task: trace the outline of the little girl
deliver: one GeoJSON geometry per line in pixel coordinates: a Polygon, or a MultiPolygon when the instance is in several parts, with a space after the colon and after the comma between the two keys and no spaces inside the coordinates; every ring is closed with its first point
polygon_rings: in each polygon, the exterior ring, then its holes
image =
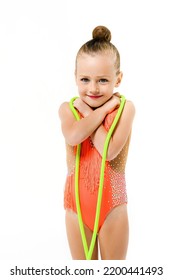
{"type": "MultiPolygon", "coordinates": [[[[61,120],[62,130],[66,143],[67,161],[68,172],[66,180],[64,196],[64,204],[66,211],[66,227],[68,240],[71,253],[73,259],[78,260],[85,259],[84,251],[79,226],[76,208],[75,195],[75,162],[76,146],[81,143],[81,151],[79,181],[80,195],[80,204],[87,242],[89,247],[91,241],[94,225],[99,183],[101,162],[104,144],[107,133],[114,119],[120,104],[120,95],[113,90],[120,85],[123,75],[120,69],[120,56],[118,50],[111,42],[111,33],[105,26],[97,26],[93,31],[93,39],[85,43],[79,50],[76,57],[75,74],[76,83],[78,88],[79,96],[74,102],[74,106],[78,111],[81,119],[77,122],[69,106],[69,102],[63,103],[59,109],[59,115],[61,120]]],[[[125,169],[132,126],[135,110],[133,103],[130,101],[126,101],[123,112],[116,128],[113,133],[108,148],[104,176],[104,183],[101,208],[97,238],[92,256],[92,260],[97,260],[99,255],[98,248],[99,246],[101,259],[106,260],[124,260],[126,256],[128,244],[128,234],[129,228],[128,224],[127,203],[127,198],[125,178],[125,169]]]]}

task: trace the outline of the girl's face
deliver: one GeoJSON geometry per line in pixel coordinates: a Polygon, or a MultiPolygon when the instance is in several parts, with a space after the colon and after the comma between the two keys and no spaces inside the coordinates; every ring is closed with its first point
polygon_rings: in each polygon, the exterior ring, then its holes
{"type": "Polygon", "coordinates": [[[76,85],[77,83],[80,98],[92,108],[96,108],[102,105],[110,99],[113,95],[114,87],[118,87],[121,81],[122,75],[121,71],[117,76],[116,71],[114,64],[115,60],[111,54],[101,54],[91,55],[83,53],[79,56],[77,60],[76,71],[76,85]]]}

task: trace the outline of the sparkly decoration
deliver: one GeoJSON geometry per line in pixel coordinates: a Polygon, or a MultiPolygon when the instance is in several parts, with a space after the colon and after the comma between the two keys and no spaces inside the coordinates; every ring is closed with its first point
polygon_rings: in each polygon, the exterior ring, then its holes
{"type": "MultiPolygon", "coordinates": [[[[102,159],[99,153],[96,149],[90,137],[82,143],[81,148],[80,166],[79,179],[79,192],[81,192],[80,200],[81,204],[81,208],[83,212],[83,220],[86,225],[90,225],[85,218],[85,212],[95,213],[99,185],[100,173],[101,161],[102,159]]],[[[102,204],[100,218],[100,226],[111,209],[119,205],[127,202],[126,184],[125,177],[125,169],[130,139],[130,136],[129,136],[123,148],[117,156],[117,157],[110,161],[106,161],[105,168],[104,184],[103,191],[102,204]]],[[[69,208],[76,212],[75,197],[75,190],[74,192],[75,184],[75,162],[76,148],[66,144],[67,150],[67,163],[68,173],[65,186],[64,197],[64,207],[69,208]]],[[[109,129],[117,111],[114,111],[106,117],[103,123],[106,130],[110,130],[109,129]]],[[[93,213],[93,218],[90,219],[94,219],[95,215],[93,213]]]]}

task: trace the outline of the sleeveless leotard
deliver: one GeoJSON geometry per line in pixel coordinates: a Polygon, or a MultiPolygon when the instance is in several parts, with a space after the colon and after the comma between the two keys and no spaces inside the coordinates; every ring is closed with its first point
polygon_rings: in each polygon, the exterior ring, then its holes
{"type": "MultiPolygon", "coordinates": [[[[100,175],[100,170],[102,157],[101,156],[96,149],[93,144],[89,136],[81,145],[80,169],[79,174],[79,194],[83,223],[93,231],[94,225],[97,201],[98,192],[100,175]]],[[[105,168],[104,182],[102,200],[99,224],[99,231],[105,219],[109,212],[115,207],[121,204],[127,203],[127,198],[125,176],[125,168],[127,157],[129,144],[130,140],[130,136],[129,136],[123,148],[116,158],[110,161],[106,161],[105,168]]],[[[66,180],[64,195],[64,205],[65,209],[70,209],[77,213],[75,199],[75,163],[76,147],[71,146],[66,143],[67,159],[67,164],[68,172],[66,180]]],[[[112,123],[117,112],[117,109],[111,113],[107,115],[103,123],[104,127],[108,131],[112,123]]]]}

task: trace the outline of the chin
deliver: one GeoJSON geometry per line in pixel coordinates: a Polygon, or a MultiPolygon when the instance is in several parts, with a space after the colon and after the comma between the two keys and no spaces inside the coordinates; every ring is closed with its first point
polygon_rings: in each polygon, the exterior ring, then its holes
{"type": "Polygon", "coordinates": [[[92,109],[96,109],[102,106],[105,102],[103,103],[104,102],[100,103],[95,104],[97,103],[94,104],[94,102],[92,103],[88,103],[88,104],[92,109]]]}

